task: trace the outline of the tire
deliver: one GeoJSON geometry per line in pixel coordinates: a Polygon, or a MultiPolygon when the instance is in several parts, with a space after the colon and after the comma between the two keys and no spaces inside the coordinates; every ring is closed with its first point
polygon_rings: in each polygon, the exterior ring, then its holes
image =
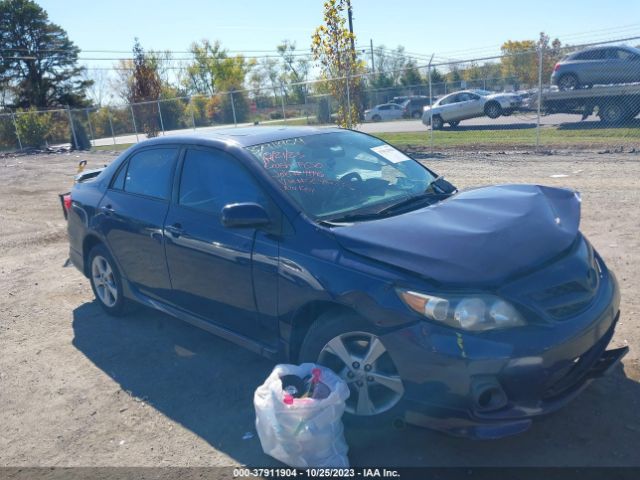
{"type": "Polygon", "coordinates": [[[422,117],[422,113],[419,111],[414,111],[411,115],[412,118],[415,119],[420,119],[422,117]]]}
{"type": "Polygon", "coordinates": [[[431,126],[433,130],[441,130],[443,127],[444,123],[440,115],[434,115],[431,121],[431,126]]]}
{"type": "Polygon", "coordinates": [[[499,117],[502,113],[502,108],[498,102],[492,101],[486,104],[484,108],[485,113],[489,118],[494,119],[499,117]]]}
{"type": "Polygon", "coordinates": [[[381,117],[377,114],[373,116],[372,119],[373,122],[379,122],[381,121],[381,117]]]}
{"type": "Polygon", "coordinates": [[[396,426],[401,417],[400,405],[404,392],[404,385],[390,356],[378,336],[379,332],[375,327],[354,314],[342,312],[328,312],[319,316],[310,328],[301,346],[299,358],[300,362],[311,362],[320,364],[332,369],[346,381],[351,392],[346,404],[346,418],[350,423],[369,424],[373,419],[376,423],[389,421],[396,426]]]}
{"type": "Polygon", "coordinates": [[[557,84],[560,90],[572,90],[577,89],[581,86],[576,75],[569,73],[570,74],[565,74],[560,77],[557,84]]]}
{"type": "Polygon", "coordinates": [[[121,277],[113,259],[104,245],[98,244],[92,248],[88,256],[89,268],[89,276],[92,289],[98,303],[105,312],[112,316],[121,316],[126,313],[127,301],[124,296],[123,291],[121,277]]]}
{"type": "Polygon", "coordinates": [[[451,121],[447,123],[449,123],[449,124],[452,128],[456,128],[459,125],[460,121],[451,121]]]}
{"type": "Polygon", "coordinates": [[[609,124],[614,124],[622,122],[626,117],[627,113],[624,107],[621,103],[615,102],[610,102],[601,109],[600,108],[599,115],[602,122],[609,124]]]}

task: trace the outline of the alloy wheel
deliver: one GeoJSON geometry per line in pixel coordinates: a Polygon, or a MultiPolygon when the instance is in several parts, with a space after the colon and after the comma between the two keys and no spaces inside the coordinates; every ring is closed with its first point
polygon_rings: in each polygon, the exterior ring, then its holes
{"type": "Polygon", "coordinates": [[[318,363],[333,369],[348,385],[351,393],[346,403],[346,412],[360,416],[368,416],[380,414],[393,408],[400,400],[404,392],[403,383],[387,351],[379,337],[368,332],[356,331],[342,334],[335,337],[326,344],[319,354],[318,363]]]}
{"type": "Polygon", "coordinates": [[[102,303],[108,307],[113,307],[116,305],[118,298],[118,292],[113,270],[107,259],[100,255],[96,255],[93,259],[91,267],[92,279],[96,293],[102,303]]]}

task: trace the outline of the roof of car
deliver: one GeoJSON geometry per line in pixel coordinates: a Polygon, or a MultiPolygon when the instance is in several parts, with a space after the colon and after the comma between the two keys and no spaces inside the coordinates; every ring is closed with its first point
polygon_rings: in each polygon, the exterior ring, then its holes
{"type": "Polygon", "coordinates": [[[303,126],[299,127],[273,126],[250,126],[244,127],[217,128],[206,130],[202,130],[182,135],[175,135],[165,136],[145,141],[144,145],[174,143],[197,143],[205,140],[214,143],[227,143],[231,142],[239,146],[244,147],[297,137],[301,137],[318,134],[342,131],[342,129],[335,127],[309,127],[303,126]]]}

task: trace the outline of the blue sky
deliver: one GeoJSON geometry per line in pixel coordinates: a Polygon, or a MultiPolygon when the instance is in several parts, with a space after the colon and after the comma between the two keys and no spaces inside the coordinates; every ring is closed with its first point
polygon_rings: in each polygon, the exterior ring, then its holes
{"type": "MultiPolygon", "coordinates": [[[[370,38],[376,46],[395,47],[402,44],[408,52],[428,56],[434,51],[439,58],[469,59],[498,53],[500,44],[507,39],[534,39],[543,31],[568,43],[576,44],[625,37],[640,36],[640,0],[580,0],[560,1],[541,0],[528,2],[460,0],[453,2],[418,0],[352,0],[355,18],[354,27],[358,44],[368,48],[370,38]]],[[[146,49],[181,51],[187,50],[192,41],[206,38],[220,41],[229,51],[246,51],[248,56],[266,54],[258,51],[273,50],[282,39],[295,40],[299,50],[309,50],[311,32],[322,22],[322,0],[226,0],[156,0],[152,1],[120,0],[93,1],[79,0],[36,0],[49,13],[50,19],[67,30],[71,39],[83,50],[121,50],[129,52],[137,35],[146,49]]],[[[125,56],[129,54],[82,52],[81,58],[125,56]]],[[[83,60],[86,65],[108,67],[114,62],[83,60]]]]}

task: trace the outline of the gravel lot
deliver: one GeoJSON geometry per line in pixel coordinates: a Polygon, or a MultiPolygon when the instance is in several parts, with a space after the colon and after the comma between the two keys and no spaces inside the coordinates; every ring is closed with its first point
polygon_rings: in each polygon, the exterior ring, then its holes
{"type": "MultiPolygon", "coordinates": [[[[56,194],[69,189],[79,156],[75,153],[0,158],[0,406],[0,466],[208,466],[247,464],[255,466],[277,465],[262,453],[257,436],[243,440],[246,432],[254,433],[252,393],[274,365],[251,353],[165,315],[146,310],[124,319],[109,318],[93,303],[89,282],[72,267],[66,266],[67,248],[65,225],[56,194]]],[[[425,159],[428,164],[459,187],[510,182],[569,186],[583,192],[583,230],[619,278],[622,291],[622,317],[612,344],[632,346],[620,370],[593,385],[567,408],[535,423],[529,432],[509,439],[485,442],[452,438],[420,428],[364,427],[346,432],[353,465],[405,466],[416,465],[522,466],[531,465],[640,465],[640,356],[640,285],[640,155],[636,153],[557,153],[546,155],[519,153],[465,153],[425,159]]],[[[91,168],[115,158],[108,154],[85,154],[91,168]]]]}

